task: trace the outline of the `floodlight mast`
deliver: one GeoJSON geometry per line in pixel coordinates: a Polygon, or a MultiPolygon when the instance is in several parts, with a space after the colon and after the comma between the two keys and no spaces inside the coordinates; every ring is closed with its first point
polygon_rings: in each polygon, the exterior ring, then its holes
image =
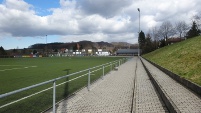
{"type": "Polygon", "coordinates": [[[46,36],[46,57],[48,56],[48,52],[47,39],[47,34],[46,36]]]}
{"type": "Polygon", "coordinates": [[[46,36],[46,45],[47,43],[47,34],[46,36]]]}
{"type": "Polygon", "coordinates": [[[138,56],[140,56],[140,44],[139,39],[140,37],[139,33],[140,35],[140,8],[137,9],[139,13],[139,27],[138,40],[138,56]]]}

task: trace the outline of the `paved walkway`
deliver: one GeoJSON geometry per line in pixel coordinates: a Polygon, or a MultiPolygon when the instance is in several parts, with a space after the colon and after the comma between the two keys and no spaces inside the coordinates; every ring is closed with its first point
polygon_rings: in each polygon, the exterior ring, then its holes
{"type": "Polygon", "coordinates": [[[67,100],[60,103],[57,108],[57,113],[108,113],[130,113],[131,111],[133,93],[134,81],[134,76],[136,64],[136,58],[134,58],[129,61],[121,65],[118,69],[118,71],[113,71],[109,74],[104,77],[104,80],[100,80],[95,83],[94,84],[89,92],[88,93],[87,89],[83,89],[77,93],[76,92],[75,96],[67,100]]]}
{"type": "Polygon", "coordinates": [[[186,88],[181,85],[177,82],[161,71],[155,67],[145,60],[143,60],[143,61],[148,69],[155,79],[159,84],[161,87],[171,99],[173,102],[178,108],[180,112],[185,113],[201,113],[201,100],[198,96],[194,94],[186,88]]]}
{"type": "Polygon", "coordinates": [[[155,89],[150,80],[139,58],[137,61],[136,73],[135,84],[134,105],[133,103],[133,113],[161,113],[168,112],[164,104],[159,98],[158,94],[157,94],[155,89]]]}
{"type": "MultiPolygon", "coordinates": [[[[164,105],[160,100],[155,90],[138,57],[134,57],[129,61],[122,65],[118,68],[118,71],[113,71],[109,74],[104,77],[104,80],[99,80],[91,86],[91,90],[89,91],[85,88],[78,92],[73,96],[67,100],[62,101],[57,107],[57,113],[132,113],[130,112],[139,113],[151,113],[149,112],[156,113],[163,113],[168,112],[164,105]]],[[[47,112],[52,112],[51,110],[47,112]]]]}

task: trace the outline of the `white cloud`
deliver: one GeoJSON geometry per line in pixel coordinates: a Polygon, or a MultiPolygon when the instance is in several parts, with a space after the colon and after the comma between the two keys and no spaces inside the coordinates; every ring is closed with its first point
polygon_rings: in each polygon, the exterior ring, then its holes
{"type": "Polygon", "coordinates": [[[201,0],[154,0],[60,0],[60,6],[62,7],[49,9],[53,13],[46,16],[39,16],[34,10],[34,5],[29,4],[22,0],[5,0],[4,4],[0,4],[0,38],[5,36],[20,37],[25,37],[29,36],[34,37],[49,35],[56,35],[61,36],[60,40],[61,39],[65,41],[78,41],[87,39],[93,41],[124,41],[134,43],[134,41],[137,42],[137,37],[139,21],[137,8],[140,8],[141,18],[141,28],[145,33],[150,28],[154,26],[159,26],[163,21],[170,20],[174,25],[174,21],[183,20],[187,22],[191,22],[191,17],[194,15],[199,13],[201,8],[200,3],[201,5],[201,0]]]}
{"type": "Polygon", "coordinates": [[[9,9],[13,9],[21,11],[28,11],[29,12],[32,7],[33,6],[27,3],[22,0],[6,0],[4,3],[5,6],[9,9]]]}
{"type": "Polygon", "coordinates": [[[103,39],[107,39],[109,37],[105,34],[101,33],[92,33],[90,34],[76,35],[69,35],[60,37],[60,40],[65,42],[69,42],[74,41],[75,42],[84,40],[88,40],[96,42],[99,41],[103,41],[103,39]]]}
{"type": "Polygon", "coordinates": [[[121,12],[124,7],[128,7],[132,2],[131,0],[79,0],[78,4],[82,10],[88,14],[97,14],[101,15],[105,17],[112,17],[119,14],[119,12],[121,12]]]}
{"type": "Polygon", "coordinates": [[[143,15],[142,22],[143,23],[145,24],[143,25],[149,28],[154,27],[152,26],[157,26],[157,22],[155,20],[153,15],[145,15],[144,17],[143,15]]]}
{"type": "Polygon", "coordinates": [[[124,42],[133,43],[137,42],[137,38],[133,38],[136,37],[133,33],[129,33],[113,34],[97,33],[90,33],[92,34],[76,35],[72,35],[62,36],[60,37],[60,41],[69,42],[73,41],[75,42],[79,41],[86,40],[97,42],[101,41],[116,42],[124,42]]]}

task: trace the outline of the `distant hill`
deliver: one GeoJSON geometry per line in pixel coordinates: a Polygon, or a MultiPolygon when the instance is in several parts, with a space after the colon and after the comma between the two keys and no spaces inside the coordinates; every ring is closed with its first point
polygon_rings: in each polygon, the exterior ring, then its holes
{"type": "Polygon", "coordinates": [[[47,45],[49,49],[59,49],[64,48],[71,49],[78,44],[84,49],[94,48],[99,49],[107,49],[111,50],[115,48],[128,48],[132,46],[133,48],[134,46],[134,45],[124,42],[115,42],[111,43],[100,41],[102,42],[93,42],[84,40],[84,41],[75,42],[67,43],[63,43],[59,42],[44,44],[36,44],[29,46],[29,49],[44,49],[47,45]]]}
{"type": "MultiPolygon", "coordinates": [[[[27,48],[19,49],[12,49],[6,50],[6,56],[24,55],[35,54],[45,55],[45,56],[50,53],[53,54],[57,54],[58,52],[63,53],[69,50],[69,52],[74,52],[78,50],[83,51],[81,50],[85,49],[85,53],[86,51],[87,53],[90,48],[94,54],[96,51],[97,53],[98,49],[102,49],[103,52],[110,52],[111,54],[115,54],[118,49],[126,49],[130,48],[131,49],[138,48],[138,45],[136,44],[131,44],[124,42],[119,42],[111,43],[102,41],[100,42],[93,42],[85,40],[77,42],[70,42],[66,43],[62,42],[56,42],[44,44],[45,43],[39,43],[31,45],[27,48]]],[[[0,56],[4,57],[5,55],[2,56],[0,50],[0,56]]]]}
{"type": "Polygon", "coordinates": [[[201,36],[193,38],[174,44],[170,45],[154,51],[142,56],[152,61],[181,76],[191,81],[200,85],[201,87],[201,36]]]}

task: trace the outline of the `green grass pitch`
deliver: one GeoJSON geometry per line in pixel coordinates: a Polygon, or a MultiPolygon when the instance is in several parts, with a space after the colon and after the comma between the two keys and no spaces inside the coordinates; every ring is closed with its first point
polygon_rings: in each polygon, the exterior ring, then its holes
{"type": "MultiPolygon", "coordinates": [[[[51,58],[16,58],[0,59],[0,94],[2,94],[15,90],[22,88],[42,82],[56,78],[62,76],[82,70],[87,69],[91,67],[99,65],[120,59],[123,57],[53,57],[51,58]]],[[[21,112],[19,113],[26,112],[40,112],[48,107],[51,107],[52,103],[52,89],[43,93],[35,96],[13,105],[0,109],[0,112],[21,112]]],[[[87,85],[87,76],[64,85],[57,88],[57,101],[61,100],[61,99],[82,87],[87,85]]],[[[53,84],[48,84],[43,86],[26,91],[23,92],[5,99],[0,99],[0,106],[17,98],[31,94],[47,87],[51,87],[53,84]]],[[[102,70],[97,72],[91,77],[92,81],[98,78],[102,75],[102,70]]],[[[71,79],[80,75],[76,75],[59,81],[56,83],[60,83],[68,79],[71,79]]],[[[111,69],[109,67],[105,69],[106,73],[111,69]]]]}

